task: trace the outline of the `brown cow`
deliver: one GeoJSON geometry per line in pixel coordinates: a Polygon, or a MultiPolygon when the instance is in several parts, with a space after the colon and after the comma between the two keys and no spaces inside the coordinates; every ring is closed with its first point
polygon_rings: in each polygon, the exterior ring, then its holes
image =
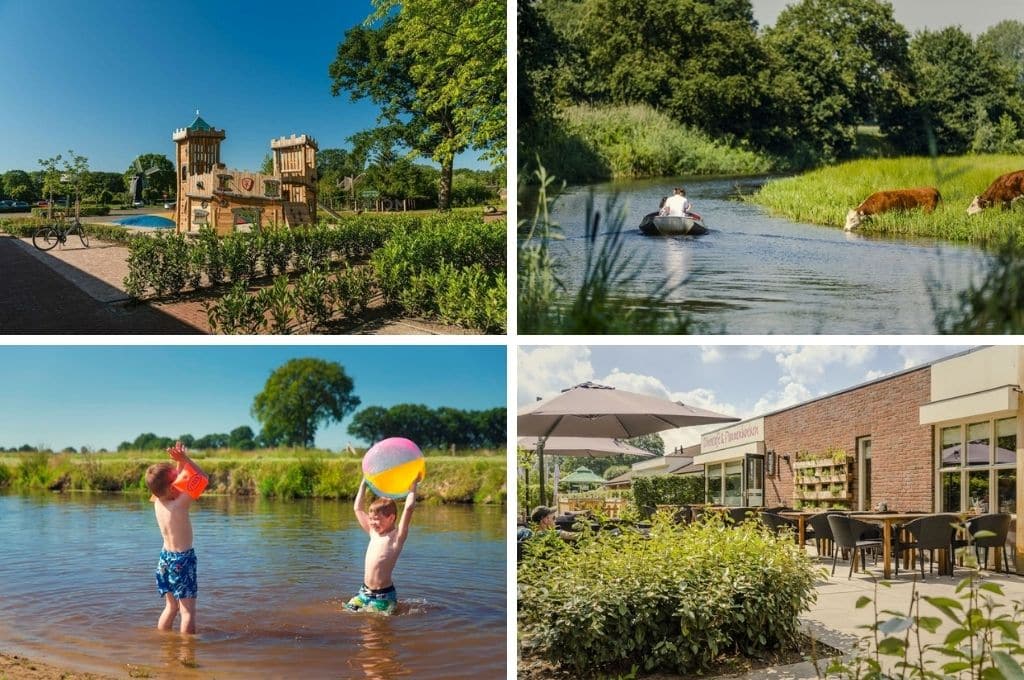
{"type": "Polygon", "coordinates": [[[1002,175],[992,182],[982,195],[975,197],[967,210],[967,214],[971,215],[979,213],[984,209],[998,204],[1004,209],[1010,208],[1018,200],[1024,197],[1024,169],[1002,175]]]}
{"type": "Polygon", "coordinates": [[[921,187],[917,188],[880,191],[872,194],[855,208],[849,211],[846,218],[845,229],[849,231],[858,228],[867,217],[894,210],[911,210],[921,207],[926,214],[932,212],[941,199],[939,191],[933,187],[921,187]]]}

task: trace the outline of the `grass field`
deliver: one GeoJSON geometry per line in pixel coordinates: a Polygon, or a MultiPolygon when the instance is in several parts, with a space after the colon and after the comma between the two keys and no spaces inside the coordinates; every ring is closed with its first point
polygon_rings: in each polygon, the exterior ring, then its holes
{"type": "MultiPolygon", "coordinates": [[[[355,497],[362,476],[360,456],[334,454],[321,451],[262,450],[253,452],[221,451],[195,454],[194,459],[211,478],[207,493],[247,496],[350,499],[355,497]]],[[[144,474],[148,466],[168,459],[161,451],[96,454],[0,453],[0,488],[13,491],[73,490],[136,493],[145,494],[144,474]]],[[[506,499],[506,460],[503,452],[480,451],[464,456],[445,455],[440,452],[427,452],[427,476],[418,488],[418,495],[426,502],[449,503],[504,503],[506,499]]]]}
{"type": "Polygon", "coordinates": [[[917,211],[906,213],[887,213],[869,220],[859,230],[864,233],[904,237],[931,237],[954,241],[987,242],[998,243],[1013,235],[1019,236],[1024,230],[1024,210],[1006,211],[989,209],[978,215],[968,216],[966,210],[973,197],[981,193],[998,176],[1021,168],[1024,164],[1020,157],[1005,155],[973,155],[956,157],[906,157],[887,159],[857,160],[817,170],[795,177],[771,181],[749,200],[765,207],[772,213],[794,220],[843,228],[847,210],[855,207],[870,194],[880,190],[934,185],[940,192],[943,200],[933,214],[927,215],[917,211]]]}

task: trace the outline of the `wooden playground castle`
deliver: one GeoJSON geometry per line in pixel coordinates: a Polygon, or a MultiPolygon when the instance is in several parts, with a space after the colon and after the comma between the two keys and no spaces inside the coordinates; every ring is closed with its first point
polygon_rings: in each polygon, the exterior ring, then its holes
{"type": "Polygon", "coordinates": [[[267,174],[229,169],[220,161],[220,144],[226,137],[225,131],[212,128],[197,113],[196,118],[190,126],[175,130],[171,138],[176,144],[176,162],[178,185],[175,219],[178,233],[194,233],[207,224],[219,234],[285,226],[291,227],[316,223],[317,215],[316,160],[317,142],[306,134],[270,140],[273,157],[273,174],[267,174]]]}

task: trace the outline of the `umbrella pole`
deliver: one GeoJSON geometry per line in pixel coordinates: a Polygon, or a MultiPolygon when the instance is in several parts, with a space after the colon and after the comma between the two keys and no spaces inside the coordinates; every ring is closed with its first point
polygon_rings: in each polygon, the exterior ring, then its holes
{"type": "Polygon", "coordinates": [[[559,465],[559,460],[556,456],[554,466],[553,488],[552,491],[553,496],[553,500],[552,504],[556,511],[559,510],[558,499],[560,470],[559,465]]]}
{"type": "Polygon", "coordinates": [[[541,437],[538,441],[538,445],[536,450],[538,455],[539,487],[539,505],[545,505],[546,503],[544,464],[544,444],[546,440],[546,437],[541,437]]]}

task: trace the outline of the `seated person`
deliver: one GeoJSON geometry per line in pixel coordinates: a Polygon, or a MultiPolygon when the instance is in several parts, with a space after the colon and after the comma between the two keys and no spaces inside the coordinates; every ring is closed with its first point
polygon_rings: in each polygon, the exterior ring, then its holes
{"type": "Polygon", "coordinates": [[[530,515],[531,522],[535,525],[537,531],[556,531],[558,536],[564,540],[569,541],[574,541],[579,536],[576,532],[560,530],[555,527],[555,516],[557,512],[555,508],[543,506],[537,506],[530,515]]]}

